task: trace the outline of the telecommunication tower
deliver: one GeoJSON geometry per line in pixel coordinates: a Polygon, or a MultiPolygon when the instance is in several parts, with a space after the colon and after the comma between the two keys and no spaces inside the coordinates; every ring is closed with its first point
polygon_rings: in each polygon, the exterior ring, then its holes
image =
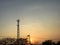
{"type": "Polygon", "coordinates": [[[21,38],[20,37],[19,26],[19,22],[20,22],[18,18],[17,23],[17,39],[21,38]]]}

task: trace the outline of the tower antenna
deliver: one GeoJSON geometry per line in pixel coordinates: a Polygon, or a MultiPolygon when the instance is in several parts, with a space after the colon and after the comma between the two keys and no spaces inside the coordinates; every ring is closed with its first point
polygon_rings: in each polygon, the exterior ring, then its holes
{"type": "Polygon", "coordinates": [[[18,40],[20,36],[19,27],[19,22],[20,22],[18,18],[17,23],[17,38],[18,40]]]}

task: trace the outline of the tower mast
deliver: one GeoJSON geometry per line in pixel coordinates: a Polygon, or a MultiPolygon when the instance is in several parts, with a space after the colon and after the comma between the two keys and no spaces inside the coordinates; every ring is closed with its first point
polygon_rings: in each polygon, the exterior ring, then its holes
{"type": "Polygon", "coordinates": [[[17,21],[17,39],[19,39],[19,32],[20,34],[19,29],[19,18],[17,21]]]}

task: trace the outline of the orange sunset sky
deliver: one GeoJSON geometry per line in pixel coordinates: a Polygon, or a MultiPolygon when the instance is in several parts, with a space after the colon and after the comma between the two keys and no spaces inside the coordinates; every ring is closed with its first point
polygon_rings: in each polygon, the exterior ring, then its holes
{"type": "Polygon", "coordinates": [[[58,0],[3,0],[5,1],[1,0],[0,1],[0,38],[11,37],[16,38],[16,35],[17,31],[16,33],[17,29],[17,21],[15,20],[20,19],[20,37],[26,38],[26,37],[29,33],[31,36],[32,42],[41,42],[45,40],[52,39],[50,40],[56,41],[60,40],[60,1],[58,0]]]}

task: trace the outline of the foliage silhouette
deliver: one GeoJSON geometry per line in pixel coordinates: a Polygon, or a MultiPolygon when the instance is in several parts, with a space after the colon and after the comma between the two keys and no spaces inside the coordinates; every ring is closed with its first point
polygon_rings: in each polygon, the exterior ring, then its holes
{"type": "Polygon", "coordinates": [[[60,41],[59,42],[58,40],[57,45],[60,45],[60,41]]]}
{"type": "Polygon", "coordinates": [[[52,40],[47,40],[43,42],[42,45],[52,45],[52,40]]]}

